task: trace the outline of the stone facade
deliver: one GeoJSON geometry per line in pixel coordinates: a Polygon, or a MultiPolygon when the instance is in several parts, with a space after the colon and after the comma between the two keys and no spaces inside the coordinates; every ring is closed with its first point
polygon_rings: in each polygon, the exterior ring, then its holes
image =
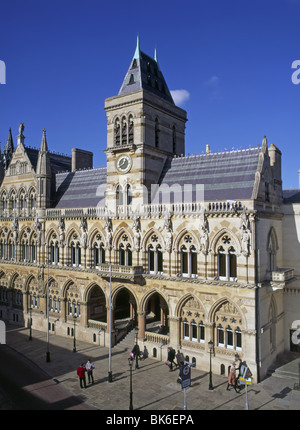
{"type": "Polygon", "coordinates": [[[0,192],[0,318],[11,323],[28,326],[30,317],[34,328],[63,336],[108,346],[110,321],[113,345],[132,327],[138,327],[137,337],[142,350],[145,345],[152,357],[166,358],[168,344],[180,350],[201,369],[209,370],[209,341],[213,342],[213,373],[225,373],[237,357],[247,361],[255,380],[262,379],[279,353],[298,346],[290,340],[296,329],[300,299],[298,280],[300,267],[297,257],[299,224],[298,205],[283,199],[281,176],[281,152],[264,138],[260,148],[212,154],[208,151],[200,157],[185,157],[184,134],[187,113],[173,104],[156,61],[145,55],[138,46],[120,93],[104,102],[107,119],[107,166],[104,170],[90,169],[75,172],[76,166],[90,167],[93,154],[74,148],[72,158],[50,153],[44,129],[40,150],[25,147],[24,124],[20,126],[17,146],[12,152],[12,138],[10,132],[4,161],[0,192]],[[201,199],[180,200],[172,188],[169,202],[161,201],[160,191],[174,171],[180,189],[184,181],[192,186],[201,184],[200,177],[206,178],[201,199]],[[250,175],[247,163],[249,159],[254,167],[250,175]],[[138,85],[135,80],[139,72],[143,78],[138,85]]]}

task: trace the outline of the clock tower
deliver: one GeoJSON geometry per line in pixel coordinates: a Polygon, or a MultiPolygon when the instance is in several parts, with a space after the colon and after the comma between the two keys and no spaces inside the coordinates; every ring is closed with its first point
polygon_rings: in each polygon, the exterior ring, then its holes
{"type": "Polygon", "coordinates": [[[106,202],[107,208],[113,213],[130,213],[130,210],[137,211],[140,205],[150,203],[151,191],[151,185],[159,184],[161,174],[167,160],[177,155],[185,155],[185,124],[187,120],[185,111],[175,105],[157,61],[156,52],[153,59],[141,51],[137,40],[136,50],[118,95],[105,100],[105,109],[107,117],[107,149],[105,150],[107,158],[107,179],[106,202]]]}

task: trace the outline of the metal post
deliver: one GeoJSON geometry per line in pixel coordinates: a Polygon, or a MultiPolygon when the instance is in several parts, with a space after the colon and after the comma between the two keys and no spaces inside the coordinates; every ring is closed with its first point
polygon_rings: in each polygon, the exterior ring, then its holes
{"type": "Polygon", "coordinates": [[[46,358],[46,362],[50,362],[52,360],[50,360],[49,341],[49,260],[47,257],[47,347],[46,358]]]}
{"type": "Polygon", "coordinates": [[[112,269],[111,260],[110,263],[110,286],[109,305],[109,363],[108,378],[108,382],[111,383],[112,382],[112,378],[111,359],[111,350],[112,344],[111,346],[112,330],[112,321],[111,323],[112,315],[112,306],[111,287],[112,269]]]}
{"type": "Polygon", "coordinates": [[[209,390],[213,390],[212,377],[212,350],[213,344],[211,340],[209,343],[210,359],[210,365],[209,382],[209,390]]]}
{"type": "Polygon", "coordinates": [[[76,331],[75,333],[76,325],[76,315],[73,316],[74,324],[74,331],[73,335],[74,333],[73,340],[73,352],[76,352],[76,331]]]}
{"type": "Polygon", "coordinates": [[[29,324],[30,331],[29,332],[29,341],[33,340],[32,339],[32,308],[30,305],[29,313],[30,317],[29,324]]]}
{"type": "MultiPolygon", "coordinates": [[[[136,352],[135,357],[136,360],[135,369],[139,369],[138,361],[139,357],[138,351],[140,350],[137,348],[136,348],[136,352]]],[[[136,327],[135,331],[136,329],[136,336],[135,340],[136,344],[136,347],[138,346],[138,330],[136,327]]]]}
{"type": "Polygon", "coordinates": [[[247,383],[245,380],[245,387],[246,401],[246,410],[249,410],[248,401],[248,392],[247,387],[247,383]]]}
{"type": "Polygon", "coordinates": [[[186,397],[186,388],[184,388],[184,410],[187,410],[186,397]]]}
{"type": "Polygon", "coordinates": [[[132,370],[133,362],[129,357],[128,362],[129,360],[130,374],[130,399],[129,410],[133,410],[133,400],[132,383],[132,370]]]}

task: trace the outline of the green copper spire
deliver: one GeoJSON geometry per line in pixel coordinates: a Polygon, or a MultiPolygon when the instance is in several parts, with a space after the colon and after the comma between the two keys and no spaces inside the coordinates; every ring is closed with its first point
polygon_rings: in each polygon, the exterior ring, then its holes
{"type": "Polygon", "coordinates": [[[136,59],[140,58],[140,48],[139,41],[139,37],[137,34],[137,44],[134,56],[134,59],[136,59]]]}

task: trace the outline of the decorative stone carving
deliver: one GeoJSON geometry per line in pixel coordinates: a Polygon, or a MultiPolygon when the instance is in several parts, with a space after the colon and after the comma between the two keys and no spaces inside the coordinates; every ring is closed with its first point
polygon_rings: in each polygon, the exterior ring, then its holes
{"type": "Polygon", "coordinates": [[[205,255],[208,253],[209,245],[209,226],[206,214],[205,213],[203,210],[200,216],[201,221],[200,224],[200,238],[201,250],[204,255],[205,255]]]}
{"type": "Polygon", "coordinates": [[[133,218],[133,223],[134,241],[134,247],[137,252],[140,251],[141,234],[140,231],[141,229],[140,218],[138,215],[134,215],[133,218]]]}
{"type": "Polygon", "coordinates": [[[87,245],[87,223],[86,218],[82,218],[81,222],[80,227],[82,234],[81,232],[81,236],[80,243],[81,241],[81,246],[85,249],[87,245]]]}
{"type": "Polygon", "coordinates": [[[60,234],[59,235],[59,239],[60,247],[64,247],[65,245],[65,226],[64,219],[61,217],[59,221],[59,225],[58,226],[60,234]]]}
{"type": "Polygon", "coordinates": [[[108,216],[106,219],[105,228],[106,234],[105,243],[105,247],[107,250],[111,250],[112,248],[112,223],[110,218],[108,216]]]}
{"type": "Polygon", "coordinates": [[[240,226],[241,238],[241,251],[244,256],[249,256],[251,253],[251,245],[250,247],[251,241],[251,233],[250,228],[249,215],[246,211],[246,209],[244,209],[241,215],[241,222],[240,226]]]}
{"type": "Polygon", "coordinates": [[[38,213],[36,213],[36,217],[35,222],[34,229],[37,230],[37,245],[40,246],[41,244],[42,227],[42,225],[38,218],[38,213]]]}
{"type": "Polygon", "coordinates": [[[171,217],[169,212],[167,212],[167,213],[165,216],[164,228],[165,232],[165,248],[166,252],[171,253],[172,251],[173,238],[172,229],[172,224],[171,217]]]}

